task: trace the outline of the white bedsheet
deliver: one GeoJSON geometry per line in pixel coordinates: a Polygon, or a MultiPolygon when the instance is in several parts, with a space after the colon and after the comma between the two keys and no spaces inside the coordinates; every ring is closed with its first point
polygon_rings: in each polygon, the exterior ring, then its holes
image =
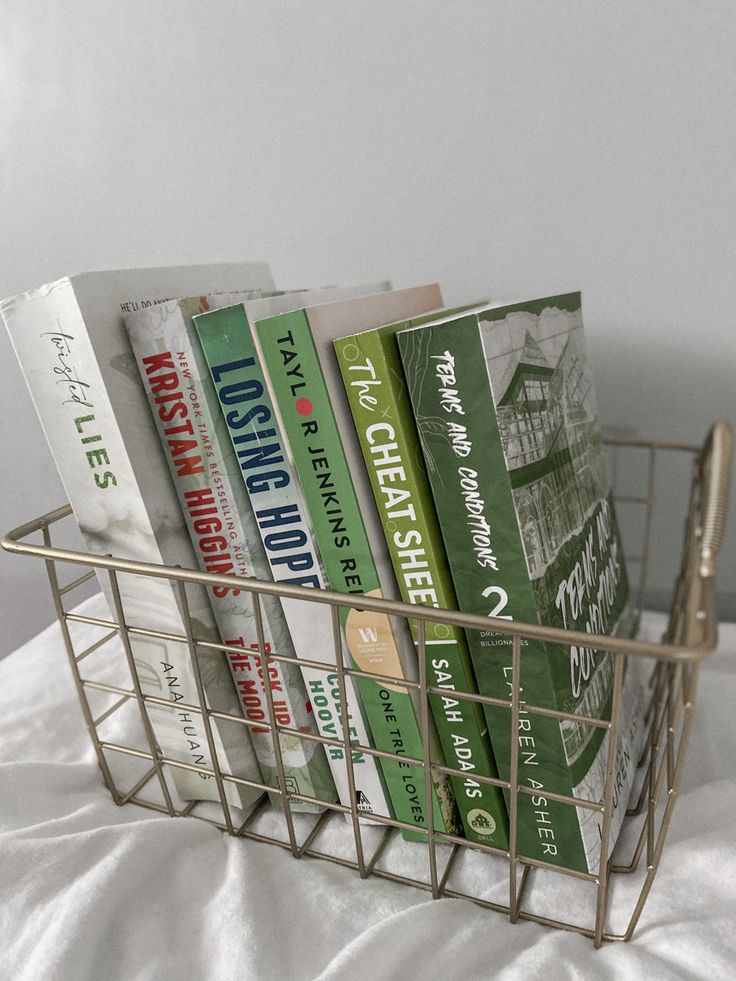
{"type": "MultiPolygon", "coordinates": [[[[173,820],[133,806],[115,807],[102,784],[76,698],[57,626],[52,626],[0,663],[0,978],[4,981],[116,981],[120,979],[315,979],[514,978],[731,978],[736,976],[736,850],[734,843],[736,732],[736,624],[722,627],[720,650],[702,671],[696,722],[684,779],[662,865],[632,944],[611,944],[596,952],[588,939],[528,923],[511,925],[500,915],[459,900],[432,901],[426,892],[379,880],[361,881],[353,871],[315,860],[296,861],[279,848],[230,838],[195,818],[173,820]]],[[[556,877],[534,885],[542,900],[552,898],[565,916],[579,899],[572,886],[556,877]]],[[[398,842],[387,858],[393,868],[420,867],[422,848],[398,842]]],[[[489,881],[484,894],[502,896],[506,881],[499,863],[497,882],[489,881]]],[[[350,840],[346,830],[334,821],[329,830],[350,840]]],[[[470,861],[467,876],[477,875],[470,861]]]]}

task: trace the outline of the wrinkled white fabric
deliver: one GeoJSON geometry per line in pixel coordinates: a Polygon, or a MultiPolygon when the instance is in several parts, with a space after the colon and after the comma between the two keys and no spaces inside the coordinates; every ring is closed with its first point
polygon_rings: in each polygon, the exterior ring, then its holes
{"type": "MultiPolygon", "coordinates": [[[[296,861],[284,850],[251,841],[236,840],[193,818],[174,820],[131,805],[116,807],[103,785],[78,706],[58,627],[54,625],[0,663],[0,978],[4,981],[105,981],[179,978],[188,981],[231,979],[332,979],[537,978],[727,978],[736,972],[736,850],[734,843],[736,728],[732,723],[736,692],[736,625],[722,627],[720,650],[702,671],[695,724],[683,784],[661,867],[633,942],[594,950],[589,939],[527,923],[511,925],[501,916],[461,900],[431,901],[427,893],[378,879],[363,881],[350,870],[312,859],[296,861]]],[[[593,887],[536,872],[531,891],[532,904],[570,918],[593,907],[593,887]]],[[[503,902],[507,883],[503,863],[463,852],[450,883],[503,902]]],[[[384,868],[427,875],[424,848],[394,841],[380,862],[384,868]]],[[[340,819],[332,819],[320,842],[352,856],[352,835],[340,819]]],[[[620,929],[640,881],[624,879],[614,894],[614,928],[620,929]]],[[[100,635],[96,628],[76,626],[78,650],[100,635]]],[[[99,596],[85,604],[86,611],[102,611],[99,596]]],[[[100,656],[98,678],[109,670],[100,656]]]]}

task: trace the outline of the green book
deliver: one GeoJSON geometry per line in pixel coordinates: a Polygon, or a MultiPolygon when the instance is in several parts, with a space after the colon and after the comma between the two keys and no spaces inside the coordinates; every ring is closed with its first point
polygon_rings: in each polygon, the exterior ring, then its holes
{"type": "MultiPolygon", "coordinates": [[[[459,605],[466,612],[596,632],[631,633],[632,621],[628,604],[628,587],[591,382],[585,358],[579,293],[489,309],[481,312],[400,332],[397,338],[459,605]]],[[[600,855],[601,813],[551,800],[546,792],[602,801],[608,738],[603,728],[526,713],[522,705],[518,735],[520,781],[536,793],[518,793],[518,851],[523,857],[596,873],[600,855]]],[[[610,716],[613,669],[609,654],[523,641],[521,683],[524,703],[605,719],[610,716]]],[[[627,670],[624,697],[625,718],[618,750],[616,809],[611,829],[614,840],[620,826],[642,735],[642,686],[635,670],[627,670]]],[[[481,693],[508,699],[511,685],[511,639],[489,631],[466,632],[481,693]]],[[[511,738],[509,709],[485,707],[499,772],[508,780],[511,738]]]]}
{"type": "MultiPolygon", "coordinates": [[[[414,290],[392,291],[335,303],[323,304],[256,322],[256,333],[274,401],[279,411],[331,588],[352,595],[386,596],[385,582],[379,576],[375,551],[384,545],[382,534],[369,534],[365,521],[378,521],[370,489],[359,499],[361,473],[368,484],[332,345],[336,335],[419,314],[442,305],[438,288],[425,287],[414,290]]],[[[416,656],[407,625],[375,612],[345,608],[340,611],[351,663],[362,670],[398,679],[416,677],[416,656]]],[[[357,675],[357,685],[377,749],[421,759],[423,751],[418,711],[411,694],[403,687],[357,675]]],[[[419,829],[429,827],[422,769],[415,764],[379,758],[396,818],[419,829]]],[[[435,771],[431,803],[436,831],[454,833],[460,829],[449,779],[435,771]]],[[[442,762],[441,750],[435,742],[430,750],[433,760],[442,762]]],[[[401,831],[407,837],[423,838],[421,832],[401,831]]]]}
{"type": "MultiPolygon", "coordinates": [[[[240,483],[249,500],[273,580],[318,589],[328,586],[300,490],[277,413],[267,389],[250,322],[299,307],[304,301],[303,294],[287,294],[277,297],[255,299],[195,317],[195,324],[241,474],[240,483]]],[[[347,721],[351,743],[370,746],[370,737],[352,677],[345,677],[345,705],[342,701],[337,670],[324,671],[305,663],[302,670],[316,723],[322,736],[333,740],[343,738],[343,718],[347,721]]],[[[283,597],[281,603],[297,656],[304,659],[335,663],[332,616],[330,607],[283,597]]],[[[361,813],[389,816],[391,812],[376,758],[355,748],[351,754],[356,805],[361,813]]],[[[343,747],[330,745],[326,751],[341,804],[351,806],[351,790],[343,747]]],[[[346,291],[313,291],[314,302],[344,297],[346,291]]]]}
{"type": "MultiPolygon", "coordinates": [[[[438,317],[435,313],[337,339],[334,345],[391,560],[403,601],[433,607],[458,608],[396,344],[396,333],[438,317]]],[[[477,688],[463,630],[427,622],[425,638],[428,684],[444,689],[447,694],[431,696],[430,703],[447,766],[463,771],[464,776],[451,778],[466,838],[501,848],[508,848],[508,821],[502,791],[475,779],[475,775],[498,777],[487,728],[481,705],[453,697],[453,691],[476,692],[477,688]]],[[[416,641],[417,629],[415,620],[409,624],[416,641]]]]}

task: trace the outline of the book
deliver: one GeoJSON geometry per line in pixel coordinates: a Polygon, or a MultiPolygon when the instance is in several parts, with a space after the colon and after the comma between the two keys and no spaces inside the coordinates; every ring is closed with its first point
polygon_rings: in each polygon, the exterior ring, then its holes
{"type": "MultiPolygon", "coordinates": [[[[243,483],[249,496],[274,580],[311,588],[325,588],[328,584],[276,409],[269,395],[249,321],[303,306],[305,294],[286,294],[251,301],[195,317],[195,324],[240,466],[243,483]]],[[[338,741],[343,735],[342,718],[346,714],[351,743],[369,747],[370,737],[353,679],[345,677],[346,705],[342,708],[337,673],[304,665],[303,672],[321,736],[338,741]]],[[[284,598],[282,602],[298,657],[334,663],[332,611],[327,607],[284,598]]],[[[350,755],[355,784],[356,805],[362,814],[392,815],[376,758],[356,748],[350,755]]],[[[351,800],[346,758],[341,746],[325,746],[341,804],[350,807],[351,800]]],[[[316,290],[309,293],[310,302],[328,300],[385,288],[381,285],[353,290],[316,290]]]]}
{"type": "MultiPolygon", "coordinates": [[[[263,546],[210,373],[193,324],[193,315],[254,297],[252,293],[222,294],[167,301],[125,316],[126,327],[200,568],[205,572],[267,579],[271,577],[263,546]]],[[[244,717],[257,724],[249,729],[263,779],[268,786],[279,788],[274,736],[269,728],[268,684],[277,724],[308,734],[318,732],[301,675],[296,665],[271,660],[267,672],[259,650],[258,629],[253,594],[244,590],[215,585],[207,590],[222,641],[242,650],[226,654],[244,717]]],[[[335,799],[335,788],[322,744],[280,732],[278,742],[291,809],[298,811],[322,810],[321,805],[298,799],[299,794],[332,803],[335,799]]],[[[294,649],[278,596],[261,596],[263,639],[267,651],[294,657],[294,649]]],[[[271,804],[283,807],[280,794],[270,794],[271,804]]]]}
{"type": "MultiPolygon", "coordinates": [[[[335,339],[334,346],[386,543],[403,601],[414,604],[455,609],[456,600],[396,343],[396,333],[444,315],[436,311],[420,317],[335,339]]],[[[453,692],[478,692],[463,630],[427,621],[425,637],[428,684],[444,690],[444,694],[429,696],[440,743],[448,766],[464,773],[451,779],[466,838],[502,849],[508,848],[508,819],[501,789],[475,779],[476,775],[498,778],[485,718],[479,704],[453,697],[453,692]]],[[[417,621],[410,621],[413,637],[417,640],[417,621]]]]}
{"type": "MultiPolygon", "coordinates": [[[[440,289],[435,285],[316,305],[256,322],[255,329],[273,400],[278,407],[332,589],[355,595],[396,596],[396,585],[332,346],[337,336],[419,314],[441,306],[440,289]]],[[[406,623],[364,610],[344,608],[340,612],[351,662],[361,670],[397,679],[417,679],[417,657],[406,623]]],[[[358,675],[356,680],[377,750],[422,759],[423,747],[414,695],[400,685],[392,685],[358,675]]],[[[381,757],[380,762],[396,818],[412,827],[401,831],[405,837],[424,837],[432,819],[425,799],[423,774],[419,766],[381,757]]],[[[431,808],[436,830],[453,833],[459,826],[449,779],[434,770],[431,808]]],[[[433,761],[443,762],[434,733],[430,750],[433,761]]]]}
{"type": "MultiPolygon", "coordinates": [[[[593,390],[585,358],[580,293],[497,307],[397,333],[399,347],[460,610],[494,617],[604,633],[632,633],[626,571],[613,507],[593,390]]],[[[613,672],[610,654],[522,641],[520,686],[523,693],[518,732],[519,780],[535,794],[518,793],[518,853],[532,859],[587,872],[597,871],[601,839],[601,813],[549,799],[551,793],[602,802],[608,737],[601,728],[525,712],[524,703],[597,718],[610,718],[613,672]]],[[[511,697],[511,639],[488,630],[466,632],[481,694],[503,698],[511,697]]],[[[484,707],[501,777],[509,779],[511,735],[509,709],[484,707]]],[[[613,841],[620,827],[638,756],[617,746],[617,806],[610,830],[613,841]]],[[[630,705],[637,701],[634,671],[627,680],[626,697],[630,705]]]]}
{"type": "MultiPolygon", "coordinates": [[[[65,278],[3,301],[0,308],[63,484],[89,551],[145,562],[195,567],[194,556],[124,326],[124,314],[171,297],[217,291],[274,288],[271,274],[266,264],[234,264],[85,273],[65,278]]],[[[212,769],[213,761],[200,715],[176,707],[180,703],[197,704],[197,688],[186,644],[132,634],[130,640],[143,693],[170,700],[171,708],[147,704],[163,756],[188,766],[169,768],[178,795],[184,799],[219,799],[215,779],[198,770],[212,769]]],[[[183,636],[184,625],[176,591],[167,580],[126,574],[117,577],[127,624],[183,636]]],[[[261,782],[251,743],[242,724],[212,719],[215,748],[224,771],[261,782]]],[[[198,649],[210,707],[229,714],[241,714],[224,654],[198,649]]],[[[199,587],[186,587],[196,637],[218,641],[206,593],[199,587]]],[[[263,794],[259,789],[226,782],[228,802],[247,809],[263,794]]],[[[99,583],[112,607],[109,577],[102,572],[99,583]]]]}

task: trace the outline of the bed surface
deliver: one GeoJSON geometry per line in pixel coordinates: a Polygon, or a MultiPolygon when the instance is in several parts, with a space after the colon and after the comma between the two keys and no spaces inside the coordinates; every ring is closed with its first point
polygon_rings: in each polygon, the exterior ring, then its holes
{"type": "MultiPolygon", "coordinates": [[[[594,950],[589,939],[527,923],[511,925],[500,915],[459,900],[433,901],[425,892],[378,879],[362,881],[350,870],[312,859],[297,861],[277,847],[231,838],[195,818],[173,820],[134,806],[116,807],[103,785],[79,709],[58,626],[53,625],[0,663],[0,978],[15,981],[105,981],[178,978],[188,981],[227,979],[304,979],[525,978],[727,978],[736,975],[736,783],[733,776],[736,757],[736,623],[721,626],[719,650],[702,670],[694,727],[682,787],[661,866],[633,942],[594,950]]],[[[534,883],[534,898],[566,909],[586,900],[557,875],[534,883]]],[[[474,868],[473,855],[460,871],[489,897],[504,895],[506,880],[502,864],[474,868]]],[[[384,859],[392,868],[423,869],[422,847],[397,841],[384,859]]],[[[326,832],[350,843],[349,829],[333,818],[326,832]]],[[[632,903],[625,889],[614,897],[613,912],[632,903]]],[[[104,610],[97,596],[85,603],[86,612],[104,610]]]]}

